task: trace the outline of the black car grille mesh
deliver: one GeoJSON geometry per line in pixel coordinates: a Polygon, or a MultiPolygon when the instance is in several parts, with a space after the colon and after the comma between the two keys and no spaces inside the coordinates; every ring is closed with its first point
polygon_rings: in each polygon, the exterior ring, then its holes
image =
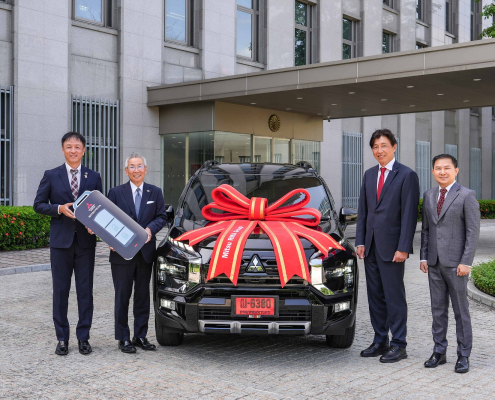
{"type": "MultiPolygon", "coordinates": [[[[248,317],[242,317],[238,316],[234,317],[231,316],[231,311],[230,307],[211,307],[199,306],[199,319],[204,320],[248,320],[248,317]]],[[[273,316],[267,317],[270,321],[310,321],[311,317],[311,312],[308,306],[308,310],[288,310],[280,309],[278,318],[273,316]]]]}

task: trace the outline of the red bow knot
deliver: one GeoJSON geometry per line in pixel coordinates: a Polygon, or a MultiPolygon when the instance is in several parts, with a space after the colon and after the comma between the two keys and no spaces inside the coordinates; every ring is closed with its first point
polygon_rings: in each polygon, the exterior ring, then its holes
{"type": "Polygon", "coordinates": [[[317,226],[321,218],[320,212],[313,208],[304,208],[310,202],[310,194],[304,189],[294,189],[269,206],[266,198],[255,197],[248,199],[231,186],[224,184],[212,190],[213,202],[205,206],[202,211],[203,216],[208,220],[218,222],[205,227],[188,232],[175,239],[183,241],[189,240],[189,244],[193,245],[211,236],[220,233],[212,253],[208,275],[208,280],[224,273],[236,286],[245,243],[250,233],[258,226],[268,235],[273,245],[279,271],[282,287],[294,276],[298,276],[310,282],[310,277],[304,250],[298,237],[304,237],[311,242],[327,257],[329,248],[345,250],[332,237],[325,233],[306,228],[306,226],[317,226]],[[292,198],[296,199],[300,195],[304,196],[303,200],[295,204],[285,206],[281,206],[292,198]],[[303,215],[311,215],[312,219],[298,217],[303,215]],[[214,209],[224,211],[218,214],[214,209]]]}

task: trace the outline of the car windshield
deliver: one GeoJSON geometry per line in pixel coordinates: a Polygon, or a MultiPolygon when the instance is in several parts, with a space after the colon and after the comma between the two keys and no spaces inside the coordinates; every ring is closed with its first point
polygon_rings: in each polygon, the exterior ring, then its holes
{"type": "MultiPolygon", "coordinates": [[[[268,175],[234,174],[230,175],[224,174],[204,173],[194,178],[182,203],[183,214],[182,219],[195,222],[193,225],[203,225],[207,222],[201,212],[202,208],[212,201],[211,193],[213,189],[223,184],[229,184],[248,198],[257,197],[268,198],[268,205],[274,202],[292,190],[300,188],[306,189],[310,195],[310,201],[306,207],[317,208],[323,217],[331,217],[330,201],[320,180],[312,175],[268,175]]],[[[301,194],[296,194],[282,205],[285,206],[300,203],[305,197],[301,194]]],[[[182,226],[192,229],[187,223],[182,226]]]]}

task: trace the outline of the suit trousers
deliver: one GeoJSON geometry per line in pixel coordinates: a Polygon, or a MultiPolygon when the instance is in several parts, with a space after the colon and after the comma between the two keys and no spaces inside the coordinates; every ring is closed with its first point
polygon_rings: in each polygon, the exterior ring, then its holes
{"type": "Polygon", "coordinates": [[[130,340],[130,330],[128,324],[129,305],[134,283],[133,315],[134,317],[134,337],[139,338],[145,338],[147,334],[150,311],[150,284],[152,268],[152,263],[146,263],[140,251],[129,263],[123,264],[111,263],[112,274],[115,291],[115,339],[123,341],[130,340]]]}
{"type": "Polygon", "coordinates": [[[407,346],[406,338],[407,332],[407,306],[404,282],[404,262],[400,263],[385,261],[381,259],[376,249],[375,241],[373,239],[368,256],[364,258],[369,308],[371,323],[375,332],[374,343],[386,343],[390,340],[388,335],[389,329],[393,337],[389,344],[404,348],[407,346]]]}
{"type": "Polygon", "coordinates": [[[95,257],[95,248],[81,248],[77,239],[77,235],[74,235],[74,239],[70,248],[50,248],[51,267],[53,287],[53,318],[57,339],[60,341],[68,341],[70,334],[70,327],[67,315],[68,311],[68,303],[71,284],[72,274],[74,271],[77,297],[79,319],[76,329],[76,335],[78,340],[89,340],[89,332],[91,327],[93,314],[93,284],[95,257]]]}
{"type": "Polygon", "coordinates": [[[472,328],[469,310],[469,304],[467,296],[467,291],[468,275],[462,276],[457,276],[457,268],[444,266],[437,262],[437,264],[428,268],[428,274],[433,322],[432,325],[432,331],[434,343],[434,351],[445,355],[448,344],[446,337],[448,326],[448,317],[449,297],[452,304],[456,322],[457,348],[457,352],[458,356],[465,356],[469,357],[472,349],[472,328]]]}

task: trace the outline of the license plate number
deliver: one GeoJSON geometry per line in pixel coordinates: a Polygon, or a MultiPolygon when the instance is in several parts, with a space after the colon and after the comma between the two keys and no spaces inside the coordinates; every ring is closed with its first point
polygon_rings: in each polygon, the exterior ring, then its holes
{"type": "Polygon", "coordinates": [[[275,303],[276,299],[272,297],[271,298],[253,297],[236,297],[235,300],[235,315],[264,315],[271,316],[275,315],[275,303]]]}

